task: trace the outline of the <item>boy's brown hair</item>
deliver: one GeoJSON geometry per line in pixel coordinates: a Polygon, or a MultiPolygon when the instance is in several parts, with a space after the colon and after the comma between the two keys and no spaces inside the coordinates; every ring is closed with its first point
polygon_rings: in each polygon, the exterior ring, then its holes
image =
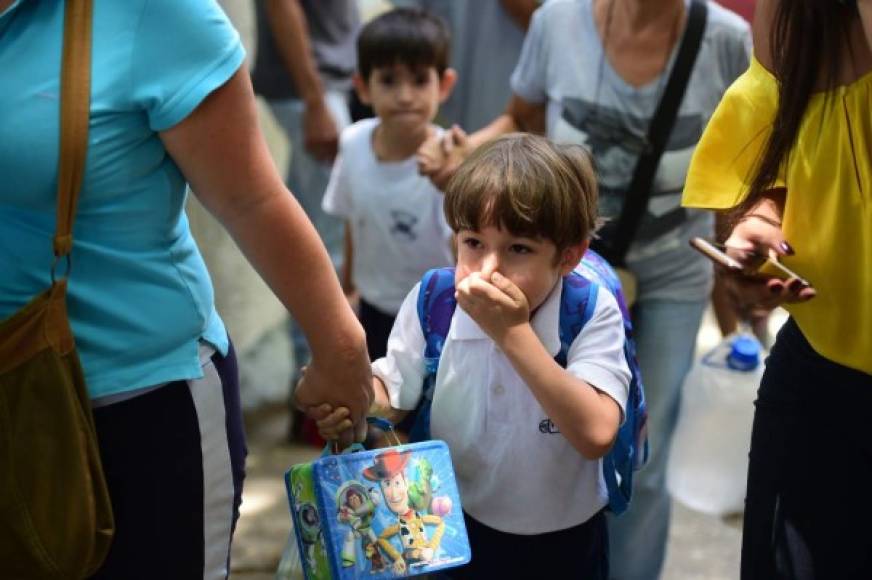
{"type": "Polygon", "coordinates": [[[464,229],[478,231],[485,226],[496,226],[518,236],[547,239],[555,244],[559,257],[565,249],[589,240],[599,225],[597,214],[598,188],[592,163],[588,154],[580,145],[558,145],[543,137],[524,133],[514,133],[502,137],[478,147],[461,165],[446,187],[444,205],[447,221],[455,232],[464,229]]]}

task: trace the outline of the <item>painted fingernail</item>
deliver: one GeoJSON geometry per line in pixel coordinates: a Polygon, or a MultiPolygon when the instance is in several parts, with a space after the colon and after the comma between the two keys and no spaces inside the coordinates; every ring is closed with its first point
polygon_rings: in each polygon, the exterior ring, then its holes
{"type": "Polygon", "coordinates": [[[772,285],[768,287],[770,293],[774,295],[780,294],[781,292],[781,287],[777,285],[772,285]]]}
{"type": "Polygon", "coordinates": [[[788,255],[793,255],[796,253],[795,252],[791,245],[786,241],[782,241],[780,244],[780,248],[788,255]]]}
{"type": "Polygon", "coordinates": [[[788,289],[792,292],[797,292],[802,289],[803,283],[798,279],[793,279],[787,285],[788,289]]]}

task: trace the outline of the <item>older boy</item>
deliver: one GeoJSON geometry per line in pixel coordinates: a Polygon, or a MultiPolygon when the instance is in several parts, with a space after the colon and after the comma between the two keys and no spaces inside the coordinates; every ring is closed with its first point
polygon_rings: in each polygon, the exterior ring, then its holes
{"type": "Polygon", "coordinates": [[[396,9],[377,17],[364,27],[358,39],[358,70],[353,82],[361,100],[372,106],[377,117],[360,121],[342,132],[340,150],[323,202],[324,211],[346,219],[346,247],[342,279],[347,294],[358,291],[360,298],[360,318],[366,332],[369,352],[373,359],[384,355],[388,334],[405,295],[429,268],[451,265],[450,230],[444,220],[441,192],[418,173],[415,154],[422,143],[440,130],[430,123],[455,84],[455,73],[447,67],[449,55],[449,38],[444,23],[419,9],[396,9]]]}
{"type": "MultiPolygon", "coordinates": [[[[592,285],[591,316],[568,347],[565,366],[553,358],[562,350],[558,327],[565,282],[587,247],[596,222],[596,185],[589,159],[580,147],[554,145],[542,137],[512,134],[479,148],[466,160],[446,190],[445,208],[448,221],[457,236],[458,254],[455,281],[457,305],[442,350],[433,396],[430,423],[431,436],[448,442],[460,488],[473,555],[471,565],[451,573],[456,578],[511,577],[608,578],[608,540],[603,509],[608,500],[600,461],[611,447],[624,413],[630,375],[623,352],[624,332],[621,312],[610,291],[592,285]],[[547,419],[549,429],[539,429],[547,419]]],[[[418,286],[404,300],[389,340],[387,356],[373,363],[376,398],[371,413],[383,415],[418,408],[422,398],[425,340],[416,309],[418,286]]],[[[345,410],[323,407],[315,412],[327,416],[318,423],[323,434],[329,437],[350,426],[345,410]]]]}

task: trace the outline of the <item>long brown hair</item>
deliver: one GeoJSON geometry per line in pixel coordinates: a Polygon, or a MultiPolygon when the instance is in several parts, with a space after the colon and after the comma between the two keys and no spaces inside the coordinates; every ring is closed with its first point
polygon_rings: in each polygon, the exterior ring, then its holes
{"type": "Polygon", "coordinates": [[[855,2],[839,2],[835,0],[779,0],[769,38],[771,48],[773,73],[779,85],[778,106],[771,135],[757,165],[748,198],[740,207],[740,211],[752,207],[775,182],[781,166],[786,160],[795,142],[808,105],[814,92],[821,84],[828,89],[836,87],[845,41],[848,37],[851,21],[859,17],[855,2]]]}

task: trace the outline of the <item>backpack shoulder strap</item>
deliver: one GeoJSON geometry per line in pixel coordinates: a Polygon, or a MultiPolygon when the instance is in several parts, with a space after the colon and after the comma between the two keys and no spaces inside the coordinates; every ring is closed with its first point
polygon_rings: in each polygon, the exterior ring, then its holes
{"type": "Polygon", "coordinates": [[[625,421],[620,427],[612,449],[603,459],[603,475],[609,495],[609,510],[618,515],[626,510],[631,497],[634,472],[642,467],[648,458],[647,421],[647,411],[641,374],[636,355],[632,324],[619,279],[613,269],[602,257],[592,250],[588,250],[580,263],[576,268],[576,272],[608,289],[614,296],[622,313],[625,333],[624,353],[626,361],[631,373],[631,380],[629,386],[625,421]]]}
{"type": "Polygon", "coordinates": [[[569,348],[584,326],[590,319],[596,306],[599,285],[575,272],[563,277],[559,319],[560,350],[555,359],[561,367],[566,367],[569,348]]]}
{"type": "Polygon", "coordinates": [[[437,362],[444,344],[456,306],[454,279],[454,268],[430,269],[422,278],[417,301],[417,311],[419,320],[426,343],[424,356],[428,359],[435,358],[437,362]]]}
{"type": "Polygon", "coordinates": [[[615,271],[604,258],[594,251],[589,249],[584,255],[581,261],[574,271],[589,279],[596,282],[607,289],[616,299],[625,321],[630,321],[630,314],[621,286],[620,279],[615,271]]]}
{"type": "Polygon", "coordinates": [[[415,417],[409,432],[410,442],[430,440],[430,413],[435,385],[435,380],[442,351],[456,306],[454,279],[454,268],[431,269],[423,276],[419,290],[417,302],[417,312],[425,342],[424,358],[425,368],[422,397],[415,411],[415,417]]]}

